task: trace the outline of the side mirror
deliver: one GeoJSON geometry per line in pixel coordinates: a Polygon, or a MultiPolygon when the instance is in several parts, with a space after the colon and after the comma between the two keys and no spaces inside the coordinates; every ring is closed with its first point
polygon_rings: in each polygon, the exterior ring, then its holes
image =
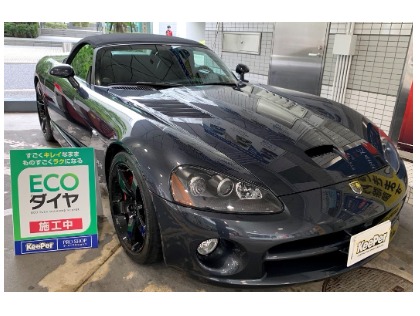
{"type": "Polygon", "coordinates": [[[65,64],[67,65],[62,65],[56,66],[52,68],[51,69],[49,73],[54,76],[62,78],[67,78],[67,79],[74,76],[75,75],[74,70],[71,65],[69,65],[65,64]]]}
{"type": "Polygon", "coordinates": [[[49,73],[54,76],[61,78],[65,78],[68,79],[73,88],[76,89],[79,94],[82,98],[87,99],[88,97],[88,93],[82,88],[74,77],[75,73],[74,74],[74,70],[71,65],[65,64],[57,66],[56,66],[50,69],[49,73]]]}
{"type": "Polygon", "coordinates": [[[238,64],[236,68],[236,72],[240,75],[240,80],[243,82],[249,82],[249,81],[244,79],[244,74],[249,72],[249,68],[246,65],[242,64],[238,64]]]}

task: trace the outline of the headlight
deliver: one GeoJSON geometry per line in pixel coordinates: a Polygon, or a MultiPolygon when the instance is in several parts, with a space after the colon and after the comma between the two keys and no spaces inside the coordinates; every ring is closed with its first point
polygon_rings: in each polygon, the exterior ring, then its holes
{"type": "Polygon", "coordinates": [[[174,201],[180,204],[201,209],[209,209],[222,212],[235,213],[277,213],[283,211],[284,207],[282,202],[267,189],[255,186],[254,184],[235,179],[216,172],[191,166],[180,166],[171,173],[171,190],[174,201]]]}
{"type": "Polygon", "coordinates": [[[384,158],[389,165],[396,171],[397,173],[400,167],[400,158],[397,150],[392,141],[386,133],[381,129],[374,124],[370,122],[369,121],[368,128],[369,130],[369,123],[373,129],[376,130],[379,135],[381,143],[381,149],[379,145],[375,146],[375,142],[376,144],[378,143],[371,139],[371,143],[373,141],[373,145],[382,153],[384,158]]]}
{"type": "Polygon", "coordinates": [[[382,137],[381,138],[382,143],[382,147],[385,159],[392,168],[393,168],[397,173],[400,167],[400,159],[397,150],[391,140],[387,136],[386,138],[382,137]]]}

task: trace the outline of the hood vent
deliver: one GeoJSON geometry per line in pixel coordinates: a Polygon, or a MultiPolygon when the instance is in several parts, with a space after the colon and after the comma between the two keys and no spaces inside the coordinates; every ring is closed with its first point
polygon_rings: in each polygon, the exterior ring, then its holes
{"type": "Polygon", "coordinates": [[[113,90],[133,90],[150,91],[155,91],[156,89],[152,87],[148,86],[136,85],[125,85],[123,86],[111,86],[110,89],[113,90]]]}
{"type": "Polygon", "coordinates": [[[171,117],[194,118],[211,118],[210,115],[199,110],[186,104],[180,102],[176,100],[152,100],[134,99],[138,102],[146,106],[167,116],[171,117]]]}

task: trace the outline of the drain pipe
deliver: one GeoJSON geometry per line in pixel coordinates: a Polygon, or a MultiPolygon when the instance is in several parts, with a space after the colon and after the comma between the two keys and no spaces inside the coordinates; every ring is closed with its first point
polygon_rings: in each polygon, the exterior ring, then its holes
{"type": "MultiPolygon", "coordinates": [[[[343,103],[344,103],[345,99],[345,96],[347,88],[349,75],[350,71],[350,67],[352,62],[352,58],[354,53],[353,51],[353,54],[352,54],[345,56],[346,60],[345,78],[343,86],[340,97],[338,102],[343,103]]],[[[350,23],[348,23],[347,32],[348,35],[353,35],[354,29],[354,22],[350,23]]]]}
{"type": "Polygon", "coordinates": [[[342,57],[338,55],[336,58],[336,63],[335,67],[334,76],[332,87],[332,100],[335,100],[336,98],[336,93],[337,87],[336,89],[337,83],[338,70],[340,62],[340,57],[342,57]]]}
{"type": "Polygon", "coordinates": [[[216,22],[216,31],[215,38],[213,44],[211,48],[213,51],[217,53],[216,48],[216,44],[220,29],[221,27],[221,31],[223,34],[223,22],[216,22]]]}
{"type": "Polygon", "coordinates": [[[354,31],[354,22],[347,23],[346,34],[336,34],[335,39],[333,50],[333,54],[337,56],[332,89],[332,99],[337,102],[342,103],[345,101],[345,97],[347,88],[350,69],[352,61],[352,56],[354,55],[357,38],[357,36],[353,35],[354,31]]]}

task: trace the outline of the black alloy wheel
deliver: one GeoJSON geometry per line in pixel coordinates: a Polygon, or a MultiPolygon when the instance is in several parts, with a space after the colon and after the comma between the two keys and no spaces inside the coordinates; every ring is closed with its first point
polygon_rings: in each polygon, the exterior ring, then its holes
{"type": "Polygon", "coordinates": [[[41,84],[38,82],[35,87],[36,91],[37,107],[38,115],[41,128],[44,137],[46,141],[50,142],[54,142],[55,141],[51,127],[50,119],[41,87],[41,84]]]}
{"type": "Polygon", "coordinates": [[[158,261],[161,257],[161,248],[160,235],[157,221],[150,194],[137,167],[137,161],[129,154],[125,152],[119,152],[114,158],[111,165],[109,176],[108,187],[111,213],[115,229],[120,242],[123,248],[132,259],[138,263],[147,264],[158,261]]]}

